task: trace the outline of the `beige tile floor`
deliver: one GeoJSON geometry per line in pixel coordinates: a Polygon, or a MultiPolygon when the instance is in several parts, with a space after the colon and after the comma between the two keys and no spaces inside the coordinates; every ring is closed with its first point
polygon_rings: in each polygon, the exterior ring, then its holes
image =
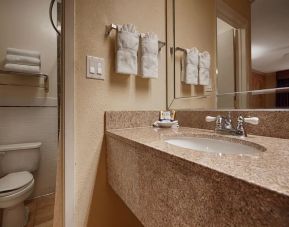
{"type": "Polygon", "coordinates": [[[27,226],[28,227],[52,227],[53,225],[53,220],[54,202],[55,196],[56,195],[52,194],[50,195],[41,197],[27,201],[25,204],[29,209],[30,210],[29,219],[27,226]]]}
{"type": "MultiPolygon", "coordinates": [[[[30,209],[29,220],[27,224],[26,227],[52,227],[53,225],[53,221],[54,203],[55,197],[54,193],[49,195],[30,200],[29,200],[24,204],[30,209]]],[[[0,210],[0,227],[1,227],[2,219],[2,210],[0,210]]]]}

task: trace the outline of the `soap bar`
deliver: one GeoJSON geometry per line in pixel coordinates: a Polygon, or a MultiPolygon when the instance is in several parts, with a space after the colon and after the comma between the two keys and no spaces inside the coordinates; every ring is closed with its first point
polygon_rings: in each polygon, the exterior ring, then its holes
{"type": "Polygon", "coordinates": [[[173,110],[169,111],[160,111],[159,121],[160,119],[160,121],[164,120],[168,120],[173,121],[175,120],[175,111],[173,110]]]}
{"type": "Polygon", "coordinates": [[[171,120],[171,115],[170,111],[160,111],[160,118],[159,116],[160,120],[160,121],[165,120],[171,120]]]}

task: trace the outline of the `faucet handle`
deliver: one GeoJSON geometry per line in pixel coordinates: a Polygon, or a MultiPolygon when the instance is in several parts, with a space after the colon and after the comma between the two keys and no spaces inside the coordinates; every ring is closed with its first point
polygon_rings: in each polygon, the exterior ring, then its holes
{"type": "Polygon", "coordinates": [[[219,115],[217,117],[207,116],[206,118],[206,122],[215,122],[216,127],[215,128],[216,131],[221,130],[223,126],[223,117],[219,115]]]}
{"type": "Polygon", "coordinates": [[[259,118],[257,117],[249,117],[245,118],[241,116],[238,117],[237,133],[240,135],[247,137],[246,128],[245,130],[244,123],[254,124],[252,125],[258,125],[259,123],[259,118]]]}
{"type": "Polygon", "coordinates": [[[205,119],[207,123],[208,122],[213,122],[217,120],[217,117],[208,116],[207,115],[205,119]]]}
{"type": "Polygon", "coordinates": [[[249,118],[244,118],[244,122],[247,123],[255,125],[258,125],[259,123],[259,118],[257,117],[247,117],[249,118]]]}

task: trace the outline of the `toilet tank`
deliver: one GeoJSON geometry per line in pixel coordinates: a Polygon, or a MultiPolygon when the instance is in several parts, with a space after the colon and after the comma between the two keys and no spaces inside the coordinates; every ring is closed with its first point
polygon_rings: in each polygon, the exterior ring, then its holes
{"type": "Polygon", "coordinates": [[[34,143],[11,144],[9,145],[0,145],[0,177],[9,173],[15,172],[24,171],[32,172],[38,169],[39,162],[40,156],[40,148],[42,144],[41,142],[36,142],[34,143]]]}

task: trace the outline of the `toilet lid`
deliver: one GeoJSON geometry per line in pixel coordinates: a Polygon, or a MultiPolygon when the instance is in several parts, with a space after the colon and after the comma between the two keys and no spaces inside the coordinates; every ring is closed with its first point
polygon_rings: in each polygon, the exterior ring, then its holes
{"type": "Polygon", "coordinates": [[[22,171],[24,172],[17,172],[8,174],[0,179],[0,193],[3,193],[9,191],[16,190],[25,186],[30,183],[33,179],[33,175],[30,173],[26,171],[22,171]]]}

